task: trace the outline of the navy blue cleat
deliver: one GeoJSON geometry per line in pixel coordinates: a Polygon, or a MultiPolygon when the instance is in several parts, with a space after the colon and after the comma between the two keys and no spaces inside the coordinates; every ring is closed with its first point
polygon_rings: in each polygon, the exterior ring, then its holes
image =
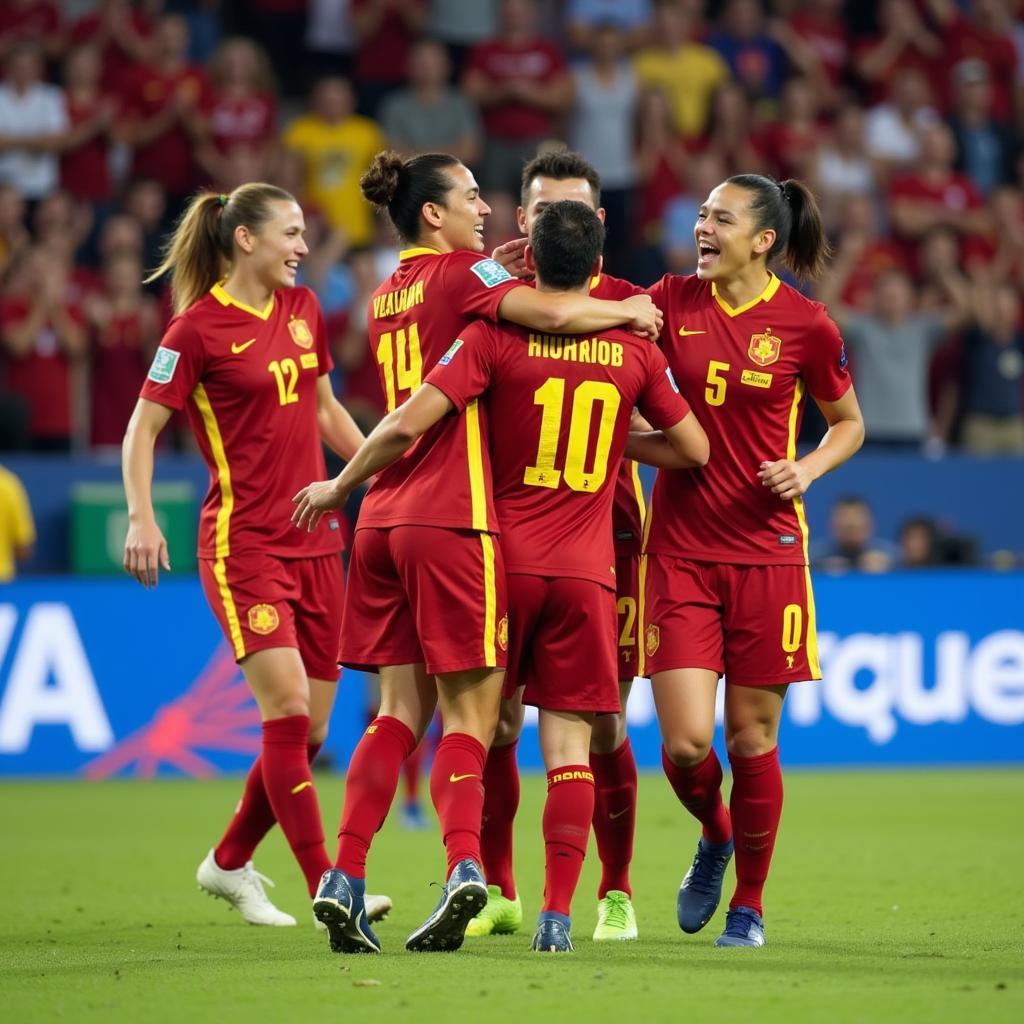
{"type": "Polygon", "coordinates": [[[314,915],[327,929],[332,953],[381,953],[381,946],[368,921],[364,901],[365,880],[355,879],[338,869],[328,869],[322,876],[313,904],[314,915]]]}
{"type": "Polygon", "coordinates": [[[732,838],[725,844],[711,844],[702,836],[699,840],[693,863],[681,883],[677,898],[677,918],[680,928],[685,932],[692,934],[701,930],[713,916],[720,902],[725,871],[733,854],[734,844],[732,838]]]}
{"type": "Polygon", "coordinates": [[[468,924],[486,905],[488,897],[487,886],[480,868],[472,859],[465,858],[456,865],[443,889],[439,902],[429,917],[406,941],[406,948],[411,951],[428,952],[432,951],[445,952],[455,951],[462,946],[468,924]]]}
{"type": "Polygon", "coordinates": [[[569,917],[559,913],[551,912],[542,912],[538,920],[537,930],[531,944],[531,950],[539,952],[552,953],[575,952],[570,933],[571,925],[569,917]]]}
{"type": "Polygon", "coordinates": [[[721,936],[713,943],[717,947],[762,947],[766,943],[763,918],[751,908],[741,906],[728,910],[725,928],[721,936]]]}

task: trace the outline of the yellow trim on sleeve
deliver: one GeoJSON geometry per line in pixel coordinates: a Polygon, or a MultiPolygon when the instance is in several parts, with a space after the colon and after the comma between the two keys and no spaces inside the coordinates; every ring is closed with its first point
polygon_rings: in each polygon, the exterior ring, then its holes
{"type": "Polygon", "coordinates": [[[233,512],[234,500],[230,469],[218,423],[203,384],[197,384],[192,396],[201,415],[217,470],[217,477],[221,495],[221,503],[216,516],[215,545],[215,555],[219,560],[230,555],[229,533],[231,516],[233,512]]]}
{"type": "Polygon", "coordinates": [[[722,310],[731,318],[738,316],[762,302],[769,302],[778,290],[782,281],[775,275],[770,273],[770,279],[768,284],[762,292],[752,300],[735,309],[728,304],[719,294],[714,281],[711,288],[712,295],[722,310]]]}
{"type": "Polygon", "coordinates": [[[646,516],[646,505],[641,481],[639,471],[639,465],[635,460],[632,462],[631,473],[634,490],[640,515],[641,523],[644,524],[646,516]]]}
{"type": "Polygon", "coordinates": [[[490,529],[487,514],[487,500],[478,401],[474,399],[467,405],[464,413],[466,426],[467,446],[467,456],[471,501],[472,529],[482,531],[490,529]]]}
{"type": "Polygon", "coordinates": [[[481,533],[480,537],[483,551],[485,606],[485,615],[483,643],[485,667],[492,667],[497,665],[496,645],[496,585],[494,538],[488,533],[481,533]]]}
{"type": "Polygon", "coordinates": [[[425,255],[436,255],[440,254],[440,250],[424,246],[418,246],[400,251],[399,256],[400,262],[412,258],[425,255]]]}
{"type": "Polygon", "coordinates": [[[226,564],[224,558],[218,557],[214,564],[214,574],[219,590],[228,623],[230,637],[236,660],[243,658],[247,654],[234,600],[228,584],[226,572],[226,564]]]}
{"type": "Polygon", "coordinates": [[[822,676],[818,651],[816,628],[816,613],[812,582],[809,565],[805,565],[806,593],[807,628],[805,643],[805,648],[812,680],[820,680],[822,676]]]}
{"type": "Polygon", "coordinates": [[[233,297],[223,287],[219,282],[211,288],[211,295],[224,306],[232,306],[240,309],[264,321],[268,320],[274,308],[274,298],[273,294],[265,307],[262,311],[248,305],[233,297]]]}

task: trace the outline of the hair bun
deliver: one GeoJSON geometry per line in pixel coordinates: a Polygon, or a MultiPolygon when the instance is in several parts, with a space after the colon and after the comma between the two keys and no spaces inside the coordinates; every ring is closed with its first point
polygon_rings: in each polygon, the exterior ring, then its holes
{"type": "Polygon", "coordinates": [[[398,189],[400,177],[405,162],[398,153],[389,150],[378,153],[360,179],[360,186],[363,196],[377,207],[386,208],[392,201],[398,189]]]}

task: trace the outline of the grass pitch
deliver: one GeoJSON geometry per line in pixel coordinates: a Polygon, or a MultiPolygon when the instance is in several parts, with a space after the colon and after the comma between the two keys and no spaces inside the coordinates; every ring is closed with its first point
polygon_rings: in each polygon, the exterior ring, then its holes
{"type": "MultiPolygon", "coordinates": [[[[315,931],[301,879],[278,832],[258,851],[256,866],[278,882],[272,899],[301,920],[298,929],[262,929],[245,926],[225,904],[199,894],[193,880],[195,867],[218,835],[237,798],[239,781],[3,784],[0,788],[3,824],[0,834],[0,1017],[7,1022],[240,1022],[309,1020],[458,1022],[675,1021],[837,1022],[1020,1022],[1024,1012],[1024,771],[838,773],[789,773],[782,831],[765,903],[768,946],[761,950],[718,950],[711,947],[724,922],[723,909],[698,936],[684,936],[674,923],[675,892],[698,835],[659,775],[643,777],[633,882],[640,942],[599,946],[588,939],[595,921],[596,856],[592,847],[574,906],[575,956],[538,956],[527,951],[542,886],[542,844],[538,833],[544,781],[525,779],[517,836],[517,863],[526,919],[520,935],[468,941],[458,954],[407,954],[403,940],[430,912],[439,894],[427,882],[444,877],[438,832],[407,833],[389,819],[371,854],[370,889],[392,895],[396,910],[377,930],[386,951],[380,958],[330,955],[325,936],[315,931]]],[[[340,778],[320,775],[318,783],[328,834],[333,834],[342,795],[340,778]]]]}

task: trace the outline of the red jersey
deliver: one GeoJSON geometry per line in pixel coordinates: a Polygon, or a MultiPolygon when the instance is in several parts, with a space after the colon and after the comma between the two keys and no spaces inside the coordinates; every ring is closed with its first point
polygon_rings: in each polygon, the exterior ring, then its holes
{"type": "Polygon", "coordinates": [[[617,329],[598,336],[550,336],[517,325],[476,323],[467,328],[427,379],[461,411],[484,394],[488,417],[495,503],[502,534],[502,549],[506,572],[587,579],[615,589],[615,556],[610,526],[616,475],[625,446],[634,405],[658,429],[675,426],[690,410],[674,386],[664,355],[646,340],[617,329]]]}
{"type": "Polygon", "coordinates": [[[257,92],[244,97],[234,97],[214,94],[208,97],[205,112],[208,119],[211,140],[220,154],[231,154],[240,150],[247,151],[259,150],[271,143],[275,136],[276,106],[274,98],[268,94],[257,92]]]}
{"type": "Polygon", "coordinates": [[[737,309],[729,307],[710,284],[692,276],[666,275],[648,291],[665,316],[661,345],[683,393],[709,437],[711,456],[705,468],[689,471],[659,471],[645,530],[645,551],[697,560],[745,564],[807,564],[807,528],[802,499],[782,502],[757,476],[761,462],[796,458],[796,441],[808,393],[828,403],[841,398],[851,385],[843,343],[838,330],[822,304],[807,299],[774,276],[761,296],[737,309]]]}
{"type": "MultiPolygon", "coordinates": [[[[633,460],[623,459],[616,477],[612,517],[613,536],[617,554],[639,554],[641,549],[645,503],[637,465],[633,460]]],[[[622,300],[644,292],[641,288],[627,281],[602,274],[591,281],[590,293],[592,297],[605,300],[622,300]]]]}
{"type": "Polygon", "coordinates": [[[91,443],[95,446],[113,446],[121,444],[135,404],[135,397],[144,381],[147,370],[143,315],[140,311],[115,314],[103,328],[93,328],[91,342],[91,443]]]}
{"type": "MultiPolygon", "coordinates": [[[[352,76],[357,82],[388,83],[406,81],[410,50],[415,40],[415,35],[408,25],[405,16],[396,9],[396,5],[384,4],[384,10],[374,31],[359,41],[355,49],[352,76]]],[[[350,19],[359,13],[360,9],[374,5],[379,7],[375,0],[350,0],[350,19]]],[[[424,8],[423,0],[408,1],[402,6],[424,8]]]]}
{"type": "MultiPolygon", "coordinates": [[[[109,139],[105,130],[93,135],[90,139],[73,149],[66,150],[60,157],[61,171],[61,186],[77,198],[92,203],[107,203],[112,197],[112,185],[109,164],[109,139]]],[[[103,104],[111,102],[110,98],[99,93],[90,103],[82,104],[69,94],[66,98],[67,113],[72,129],[93,119],[103,104]]]]}
{"type": "MultiPolygon", "coordinates": [[[[371,297],[368,313],[368,334],[388,412],[392,411],[413,393],[470,323],[479,318],[497,321],[500,302],[507,292],[522,285],[498,263],[482,254],[464,250],[446,253],[423,247],[402,251],[399,266],[371,297]]],[[[464,416],[446,418],[417,440],[401,460],[379,473],[362,502],[357,528],[414,524],[497,532],[485,439],[486,426],[477,406],[472,403],[464,416]]]]}
{"type": "Polygon", "coordinates": [[[335,517],[328,517],[328,527],[309,534],[292,526],[293,496],[311,481],[325,478],[326,471],[317,422],[316,380],[331,369],[321,311],[313,292],[303,287],[277,290],[264,310],[256,310],[234,300],[218,285],[169,324],[142,388],[141,397],[173,409],[184,409],[210,472],[211,484],[200,514],[198,556],[219,559],[235,554],[259,552],[285,557],[307,557],[336,552],[342,548],[340,525],[335,517]]]}

